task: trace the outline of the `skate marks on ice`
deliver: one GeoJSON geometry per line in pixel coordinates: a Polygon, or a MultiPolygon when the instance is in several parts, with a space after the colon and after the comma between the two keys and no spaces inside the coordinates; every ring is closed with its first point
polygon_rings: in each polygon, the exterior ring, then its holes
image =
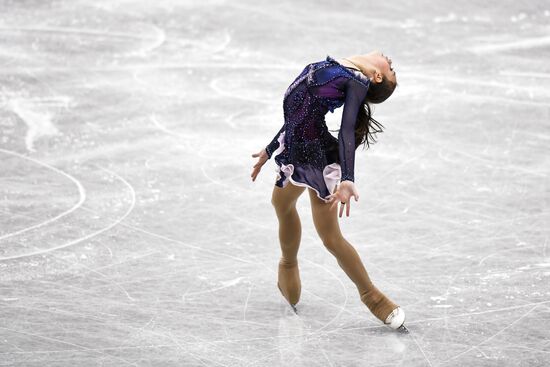
{"type": "MultiPolygon", "coordinates": [[[[34,145],[35,140],[42,137],[59,135],[59,131],[52,122],[52,114],[47,107],[51,105],[52,100],[40,99],[34,101],[22,99],[13,99],[8,104],[8,108],[12,110],[19,118],[27,124],[28,128],[25,138],[25,145],[28,151],[35,152],[34,145]]],[[[68,99],[62,99],[60,100],[53,100],[54,104],[62,103],[62,107],[67,108],[68,99]]]]}
{"type": "MultiPolygon", "coordinates": [[[[375,364],[409,366],[519,364],[519,352],[539,357],[548,355],[538,335],[549,305],[541,281],[547,277],[544,180],[549,174],[540,155],[549,135],[541,121],[547,117],[549,72],[536,59],[532,68],[525,67],[526,51],[543,54],[548,44],[539,15],[517,16],[518,4],[506,3],[502,10],[472,5],[449,14],[448,2],[429,7],[421,14],[405,4],[372,10],[376,13],[366,16],[349,4],[339,10],[322,4],[292,13],[293,4],[279,4],[276,8],[208,1],[197,4],[161,0],[153,4],[136,1],[86,4],[82,1],[34,6],[13,2],[0,31],[5,46],[0,58],[5,96],[2,105],[15,125],[0,153],[6,172],[0,179],[1,206],[0,251],[4,295],[0,300],[6,309],[17,311],[4,320],[0,353],[7,363],[138,365],[352,365],[369,361],[375,364]],[[361,36],[360,22],[372,19],[366,35],[382,32],[397,62],[402,61],[400,88],[391,107],[377,110],[389,133],[368,157],[365,195],[346,231],[378,277],[377,282],[397,298],[407,313],[408,336],[397,335],[368,313],[339,267],[324,250],[305,216],[302,253],[304,285],[298,316],[281,316],[275,306],[281,299],[274,282],[278,246],[273,211],[251,200],[268,196],[261,185],[245,186],[249,152],[281,118],[279,87],[299,67],[298,60],[318,58],[324,27],[302,15],[328,11],[336,25],[344,22],[361,36]],[[33,264],[52,261],[63,265],[43,276],[33,264]],[[283,50],[274,43],[292,36],[294,46],[283,50]],[[403,250],[403,260],[394,261],[384,251],[403,250]],[[427,30],[438,25],[435,42],[427,30]],[[306,37],[295,37],[295,29],[307,31],[306,37]],[[407,49],[404,39],[419,46],[407,49]]],[[[334,37],[345,40],[341,56],[362,41],[340,32],[334,37]]],[[[271,177],[265,181],[267,191],[272,187],[271,177]]]]}
{"type": "Polygon", "coordinates": [[[22,26],[12,27],[0,26],[0,37],[15,41],[7,46],[8,54],[15,59],[20,58],[25,55],[16,51],[17,40],[21,44],[29,39],[33,39],[29,53],[54,50],[62,56],[64,50],[59,48],[58,39],[64,39],[66,43],[63,47],[67,47],[67,52],[71,48],[75,48],[84,53],[92,54],[96,53],[110,55],[117,57],[145,56],[162,46],[166,40],[166,35],[163,29],[149,23],[132,23],[134,33],[114,30],[107,31],[103,29],[60,27],[26,27],[22,26]]]}

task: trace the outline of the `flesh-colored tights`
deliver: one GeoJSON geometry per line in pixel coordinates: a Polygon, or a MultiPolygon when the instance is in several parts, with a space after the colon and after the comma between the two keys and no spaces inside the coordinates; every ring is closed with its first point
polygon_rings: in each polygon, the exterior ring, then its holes
{"type": "MultiPolygon", "coordinates": [[[[393,302],[374,286],[356,250],[342,235],[338,224],[337,205],[331,210],[330,205],[318,198],[315,191],[308,187],[314,224],[318,234],[327,250],[336,258],[339,265],[357,287],[361,300],[377,318],[383,322],[397,305],[393,302]]],[[[274,186],[271,202],[275,209],[279,224],[279,238],[282,255],[279,262],[278,271],[278,285],[288,302],[295,305],[300,300],[301,286],[297,256],[301,238],[301,223],[296,207],[297,200],[306,188],[294,185],[290,182],[283,188],[274,186]]]]}

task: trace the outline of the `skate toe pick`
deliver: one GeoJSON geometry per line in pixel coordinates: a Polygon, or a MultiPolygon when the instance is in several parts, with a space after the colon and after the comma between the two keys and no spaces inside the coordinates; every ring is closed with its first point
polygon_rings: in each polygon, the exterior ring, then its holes
{"type": "Polygon", "coordinates": [[[401,327],[406,330],[406,329],[403,324],[404,324],[405,318],[405,312],[400,308],[402,307],[397,307],[389,314],[385,321],[385,324],[391,328],[397,330],[395,329],[400,329],[401,327]]]}

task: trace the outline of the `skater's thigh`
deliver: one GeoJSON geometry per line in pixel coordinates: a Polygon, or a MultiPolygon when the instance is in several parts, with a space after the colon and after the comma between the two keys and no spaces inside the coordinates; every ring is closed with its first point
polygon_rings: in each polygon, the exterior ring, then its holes
{"type": "Polygon", "coordinates": [[[333,242],[332,240],[341,238],[342,236],[339,225],[337,213],[338,207],[336,204],[331,210],[331,203],[326,203],[317,196],[316,192],[312,189],[308,188],[310,198],[313,221],[317,232],[319,236],[324,243],[333,242]]]}
{"type": "Polygon", "coordinates": [[[298,186],[288,182],[285,187],[282,188],[276,185],[274,185],[271,202],[277,211],[284,211],[295,207],[296,202],[299,197],[304,191],[305,187],[298,186]]]}

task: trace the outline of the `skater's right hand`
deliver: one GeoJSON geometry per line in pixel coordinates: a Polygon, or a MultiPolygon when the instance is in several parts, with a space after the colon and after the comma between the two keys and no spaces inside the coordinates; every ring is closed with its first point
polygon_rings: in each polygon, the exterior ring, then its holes
{"type": "Polygon", "coordinates": [[[336,186],[336,191],[328,197],[329,199],[329,203],[332,203],[330,210],[332,210],[340,201],[341,205],[340,208],[339,217],[342,217],[344,206],[346,206],[346,216],[350,217],[349,216],[350,210],[350,200],[352,196],[354,197],[356,202],[359,200],[359,195],[353,181],[345,180],[336,186]]]}
{"type": "Polygon", "coordinates": [[[252,181],[256,181],[255,180],[260,171],[262,167],[268,159],[268,156],[266,151],[265,148],[258,153],[251,154],[253,158],[257,157],[259,158],[257,163],[253,166],[253,170],[251,175],[252,179],[252,181]]]}

